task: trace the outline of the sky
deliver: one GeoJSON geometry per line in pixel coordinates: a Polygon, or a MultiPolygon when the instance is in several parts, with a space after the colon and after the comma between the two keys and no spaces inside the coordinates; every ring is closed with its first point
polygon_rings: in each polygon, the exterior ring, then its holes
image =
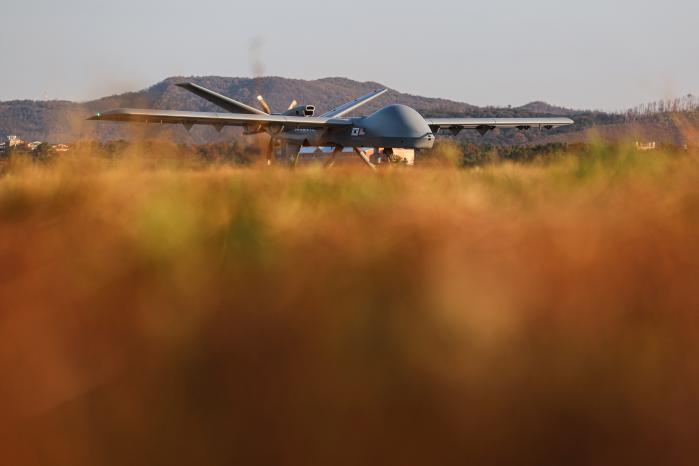
{"type": "Polygon", "coordinates": [[[516,106],[537,100],[580,109],[623,110],[648,101],[699,93],[699,0],[512,0],[416,2],[398,2],[394,0],[357,0],[341,2],[314,0],[256,1],[112,0],[5,0],[0,11],[0,100],[25,99],[63,99],[83,101],[107,95],[143,89],[170,76],[239,76],[270,75],[304,79],[342,76],[357,80],[379,82],[399,91],[431,97],[439,97],[480,105],[516,106]]]}

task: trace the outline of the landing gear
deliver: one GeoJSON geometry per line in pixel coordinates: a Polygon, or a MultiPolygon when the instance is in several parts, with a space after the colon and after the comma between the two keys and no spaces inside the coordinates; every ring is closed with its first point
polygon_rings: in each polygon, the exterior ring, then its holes
{"type": "Polygon", "coordinates": [[[355,147],[354,150],[357,155],[373,170],[377,170],[375,166],[370,160],[366,153],[365,153],[363,149],[355,147]]]}
{"type": "Polygon", "coordinates": [[[404,160],[400,155],[396,154],[393,148],[373,148],[371,154],[369,158],[375,166],[385,164],[391,164],[403,162],[404,160]]]}
{"type": "Polygon", "coordinates": [[[383,152],[383,154],[390,163],[396,163],[402,161],[401,157],[397,156],[392,148],[385,148],[383,152]]]}
{"type": "Polygon", "coordinates": [[[300,158],[300,154],[301,146],[288,143],[284,143],[282,147],[282,159],[288,163],[291,168],[295,168],[298,164],[300,158]]]}
{"type": "MultiPolygon", "coordinates": [[[[369,157],[362,148],[353,148],[354,152],[358,155],[365,164],[373,170],[376,169],[375,165],[370,161],[369,157]]],[[[330,168],[335,164],[337,155],[343,151],[343,147],[339,146],[335,146],[329,158],[325,163],[325,168],[330,168]]]]}
{"type": "MultiPolygon", "coordinates": [[[[380,164],[384,156],[388,164],[399,163],[406,163],[410,164],[414,158],[409,161],[401,155],[394,153],[393,148],[387,148],[382,151],[378,148],[374,149],[372,156],[375,158],[375,162],[372,162],[372,158],[368,155],[362,147],[354,147],[353,150],[356,155],[372,170],[377,170],[377,163],[380,164]]],[[[334,149],[330,157],[325,164],[327,169],[335,164],[336,157],[344,148],[337,146],[334,149]]]]}
{"type": "Polygon", "coordinates": [[[381,164],[385,163],[390,165],[399,164],[411,166],[414,165],[415,159],[415,151],[411,149],[404,149],[384,148],[383,150],[379,149],[374,149],[374,155],[377,164],[381,164]]]}
{"type": "Polygon", "coordinates": [[[341,146],[335,146],[330,156],[326,162],[325,163],[325,168],[329,168],[333,166],[335,163],[337,154],[341,153],[343,149],[341,146]]]}
{"type": "MultiPolygon", "coordinates": [[[[380,165],[413,165],[415,151],[410,149],[380,148],[367,149],[360,147],[351,147],[352,152],[368,167],[372,170],[376,170],[380,165]]],[[[290,166],[294,167],[299,163],[301,156],[301,152],[308,155],[303,157],[308,161],[319,160],[324,160],[324,167],[329,168],[333,166],[338,162],[346,160],[337,158],[343,151],[343,149],[351,149],[336,145],[332,146],[332,151],[328,154],[327,149],[323,150],[316,147],[314,151],[301,151],[302,148],[298,146],[293,146],[294,152],[289,154],[287,158],[290,166]]]]}

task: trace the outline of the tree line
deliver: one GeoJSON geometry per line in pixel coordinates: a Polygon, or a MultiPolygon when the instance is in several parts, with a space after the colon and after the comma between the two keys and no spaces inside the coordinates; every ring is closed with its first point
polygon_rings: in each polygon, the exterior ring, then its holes
{"type": "Polygon", "coordinates": [[[667,113],[694,112],[699,110],[699,98],[690,93],[685,96],[673,99],[666,99],[654,101],[639,105],[631,109],[627,110],[626,115],[627,119],[632,120],[644,117],[667,113]]]}

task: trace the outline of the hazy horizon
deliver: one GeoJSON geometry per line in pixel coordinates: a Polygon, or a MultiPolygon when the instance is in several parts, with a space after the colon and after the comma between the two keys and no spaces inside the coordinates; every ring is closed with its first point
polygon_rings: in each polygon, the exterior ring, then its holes
{"type": "Polygon", "coordinates": [[[694,29],[699,15],[699,3],[681,0],[662,2],[620,0],[611,6],[601,0],[592,0],[584,4],[564,4],[551,0],[534,0],[525,4],[511,0],[482,3],[446,1],[439,9],[396,7],[384,0],[359,0],[340,8],[315,0],[299,0],[293,4],[235,5],[203,0],[194,7],[180,0],[141,2],[125,0],[118,4],[98,4],[84,0],[67,0],[58,4],[44,0],[9,1],[0,24],[0,49],[5,65],[0,75],[0,99],[67,100],[81,101],[146,88],[170,76],[274,76],[310,80],[328,77],[345,77],[359,81],[376,81],[402,92],[431,97],[439,97],[476,105],[517,106],[540,100],[554,105],[584,109],[622,110],[644,102],[699,92],[699,39],[694,29]]]}

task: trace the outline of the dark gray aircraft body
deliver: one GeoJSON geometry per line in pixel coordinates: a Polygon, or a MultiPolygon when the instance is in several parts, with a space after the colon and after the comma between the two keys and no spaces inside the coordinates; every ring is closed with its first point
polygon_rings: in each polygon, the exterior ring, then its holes
{"type": "Polygon", "coordinates": [[[295,106],[295,101],[285,113],[273,114],[262,97],[257,97],[265,111],[260,110],[211,91],[192,83],[184,83],[179,86],[213,103],[228,113],[218,113],[157,110],[119,109],[96,114],[89,120],[137,122],[169,124],[183,124],[188,130],[194,125],[209,125],[220,129],[226,126],[242,126],[245,134],[268,133],[271,137],[268,157],[270,161],[276,143],[281,141],[284,155],[288,158],[296,160],[300,147],[317,146],[331,146],[338,152],[345,148],[353,148],[366,163],[373,167],[361,148],[368,147],[382,148],[390,161],[393,149],[429,149],[433,147],[436,135],[441,131],[448,131],[452,136],[465,129],[474,129],[483,134],[496,128],[514,128],[522,130],[533,128],[549,129],[574,124],[569,118],[424,118],[416,110],[404,105],[390,105],[364,117],[344,117],[349,113],[386,92],[386,89],[377,90],[340,106],[319,116],[315,116],[315,107],[308,105],[295,106]]]}

